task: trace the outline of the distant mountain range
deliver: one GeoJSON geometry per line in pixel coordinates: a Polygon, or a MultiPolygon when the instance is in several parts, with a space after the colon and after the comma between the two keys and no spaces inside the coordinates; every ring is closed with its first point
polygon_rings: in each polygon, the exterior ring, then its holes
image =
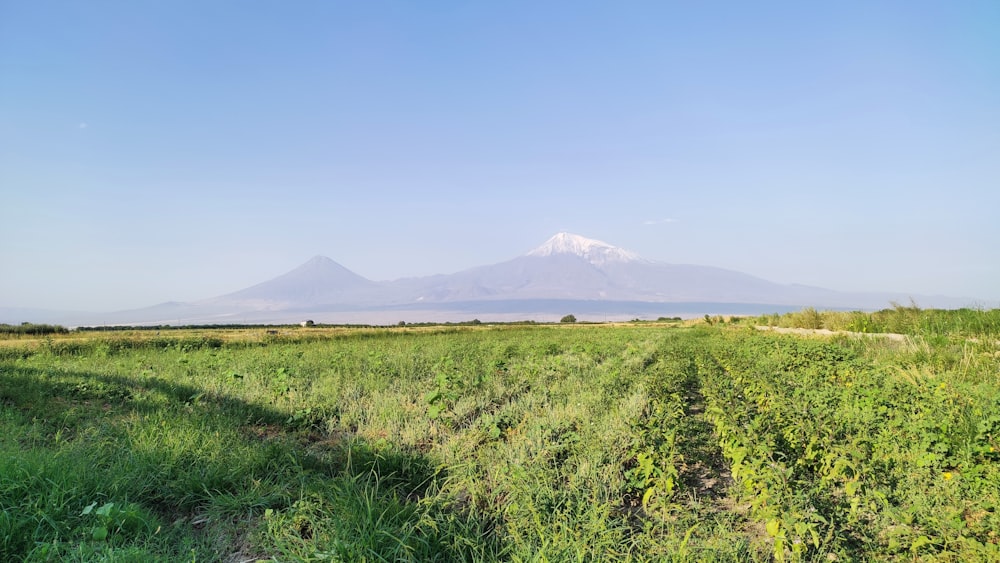
{"type": "Polygon", "coordinates": [[[527,254],[497,264],[482,266],[454,273],[381,282],[366,279],[325,256],[317,256],[289,272],[275,278],[223,296],[190,303],[169,302],[148,308],[110,313],[66,313],[19,309],[0,309],[0,322],[56,322],[73,326],[113,324],[278,324],[310,319],[316,322],[382,324],[425,321],[498,320],[553,320],[571,312],[581,319],[655,318],[661,316],[699,316],[703,314],[758,314],[793,310],[808,306],[839,309],[878,309],[890,306],[890,302],[910,303],[911,297],[924,307],[954,308],[971,305],[967,299],[892,293],[850,293],[800,285],[779,284],[736,271],[706,266],[663,263],[646,259],[630,251],[600,241],[561,232],[527,254]]]}

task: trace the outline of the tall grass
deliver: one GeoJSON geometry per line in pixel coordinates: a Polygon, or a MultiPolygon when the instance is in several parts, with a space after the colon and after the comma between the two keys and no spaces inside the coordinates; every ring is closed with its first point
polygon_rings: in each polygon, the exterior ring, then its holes
{"type": "Polygon", "coordinates": [[[994,337],[1000,336],[1000,309],[971,309],[967,308],[954,310],[922,309],[914,305],[906,306],[897,304],[890,308],[874,312],[817,311],[814,307],[780,315],[764,315],[751,320],[756,324],[793,328],[822,329],[868,333],[891,333],[926,336],[941,336],[994,337]]]}

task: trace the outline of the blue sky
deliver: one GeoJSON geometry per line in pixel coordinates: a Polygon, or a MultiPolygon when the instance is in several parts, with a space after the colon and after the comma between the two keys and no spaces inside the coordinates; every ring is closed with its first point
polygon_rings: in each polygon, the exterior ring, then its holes
{"type": "Polygon", "coordinates": [[[513,258],[562,230],[600,239],[653,259],[727,267],[776,281],[850,290],[886,290],[1000,300],[1000,26],[1000,2],[974,2],[200,2],[12,1],[0,5],[0,306],[111,310],[216,296],[274,277],[320,253],[373,280],[449,272],[513,258]]]}

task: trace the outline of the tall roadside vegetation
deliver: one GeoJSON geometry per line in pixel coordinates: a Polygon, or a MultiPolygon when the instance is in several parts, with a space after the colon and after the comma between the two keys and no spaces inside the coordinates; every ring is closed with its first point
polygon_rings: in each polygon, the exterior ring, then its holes
{"type": "Polygon", "coordinates": [[[892,308],[871,312],[819,311],[810,307],[793,313],[766,315],[748,319],[752,323],[759,325],[792,328],[823,329],[867,333],[891,333],[926,336],[1000,337],[1000,309],[976,309],[966,308],[954,310],[922,309],[913,304],[907,306],[895,304],[892,308]]]}

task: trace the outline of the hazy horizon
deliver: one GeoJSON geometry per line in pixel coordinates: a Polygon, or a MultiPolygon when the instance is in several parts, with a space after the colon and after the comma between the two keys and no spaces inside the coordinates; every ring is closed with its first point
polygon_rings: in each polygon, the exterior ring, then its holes
{"type": "Polygon", "coordinates": [[[999,221],[1000,137],[1000,3],[798,3],[555,3],[453,4],[367,3],[249,4],[237,2],[136,4],[99,2],[12,2],[0,7],[0,235],[0,306],[107,311],[220,296],[278,276],[321,254],[372,280],[450,273],[523,255],[561,230],[599,239],[652,260],[729,268],[769,280],[847,291],[894,291],[1000,301],[999,221]]]}

